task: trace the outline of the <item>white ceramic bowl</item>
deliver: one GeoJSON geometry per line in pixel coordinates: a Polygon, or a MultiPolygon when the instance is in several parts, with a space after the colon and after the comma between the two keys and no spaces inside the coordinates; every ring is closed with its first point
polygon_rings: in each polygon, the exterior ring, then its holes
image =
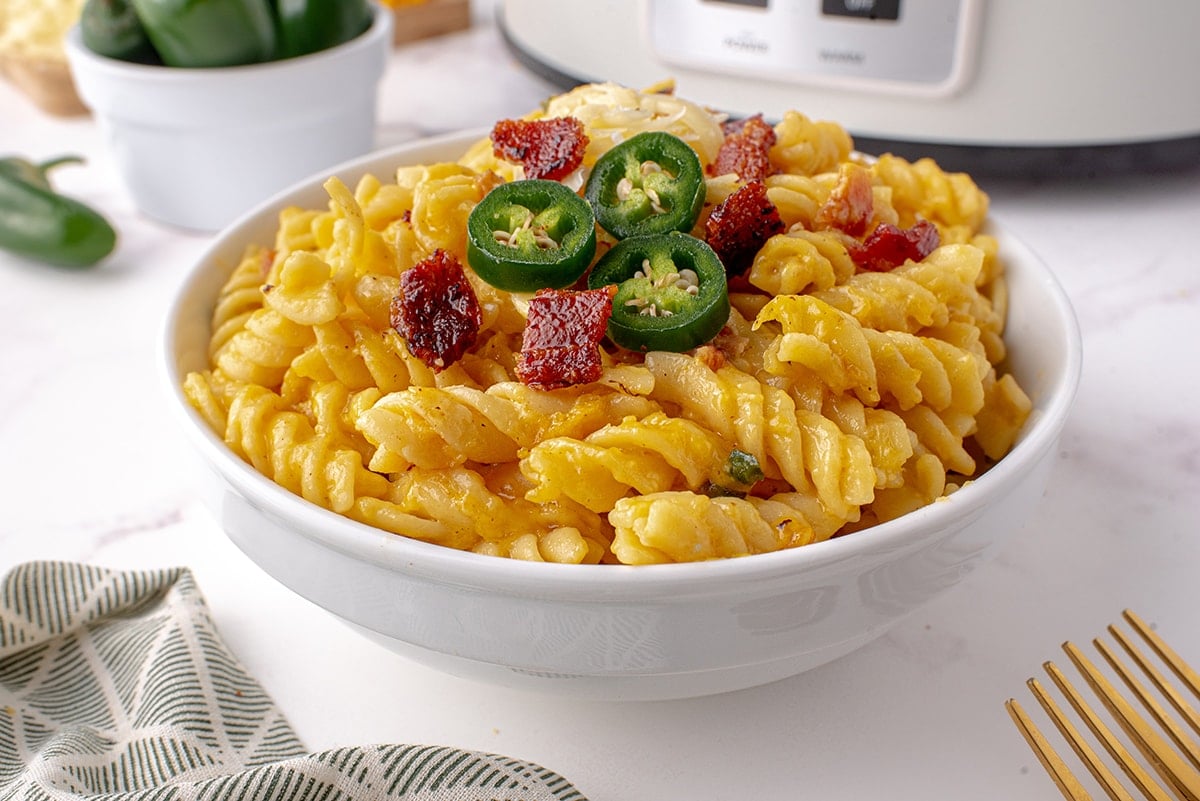
{"type": "Polygon", "coordinates": [[[188,69],[136,64],[99,56],[83,45],[78,24],[69,31],[64,45],[78,92],[106,135],[121,174],[139,210],[160,221],[196,231],[219,231],[256,204],[315,172],[369,152],[374,146],[378,87],[392,42],[393,15],[376,7],[373,24],[365,33],[342,45],[298,58],[235,67],[188,69]]]}
{"type": "MultiPolygon", "coordinates": [[[[1013,371],[1034,400],[1035,410],[1015,449],[991,470],[947,499],[870,530],[793,550],[722,561],[650,566],[585,566],[522,562],[461,552],[386,533],[321,509],[285,491],[233,455],[190,407],[178,387],[186,371],[204,368],[214,298],[248,242],[272,243],[278,209],[286,205],[316,207],[325,204],[322,175],[276,197],[247,215],[217,238],[183,284],[167,322],[163,358],[170,401],[203,464],[212,508],[231,539],[269,575],[382,644],[445,671],[510,686],[603,699],[661,699],[709,694],[753,686],[802,672],[858,649],[926,602],[949,589],[985,560],[1041,500],[1058,438],[1075,395],[1081,364],[1080,338],[1071,306],[1053,275],[1025,245],[1002,230],[996,230],[1009,273],[1010,307],[1007,338],[1013,371]]],[[[426,141],[354,161],[336,170],[351,187],[363,172],[389,176],[397,165],[456,158],[474,136],[426,141]]]]}

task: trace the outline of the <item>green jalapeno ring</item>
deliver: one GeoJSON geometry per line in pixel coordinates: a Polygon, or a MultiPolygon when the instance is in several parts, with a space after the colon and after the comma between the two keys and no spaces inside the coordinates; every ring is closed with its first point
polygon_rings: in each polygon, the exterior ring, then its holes
{"type": "Polygon", "coordinates": [[[618,239],[641,235],[691,230],[703,207],[705,191],[702,165],[696,152],[680,138],[664,131],[641,132],[611,149],[597,160],[586,183],[584,195],[592,206],[600,226],[618,239]]]}
{"type": "Polygon", "coordinates": [[[728,322],[730,306],[724,268],[716,254],[706,243],[687,234],[674,232],[627,238],[618,243],[596,263],[587,282],[592,289],[612,284],[618,286],[607,331],[609,338],[620,347],[635,351],[654,350],[680,352],[690,350],[711,340],[728,322]]]}
{"type": "Polygon", "coordinates": [[[589,204],[563,184],[551,180],[529,179],[498,185],[471,211],[467,223],[467,262],[480,278],[499,289],[512,292],[531,292],[543,288],[563,288],[571,285],[585,273],[596,251],[595,217],[589,204]]]}

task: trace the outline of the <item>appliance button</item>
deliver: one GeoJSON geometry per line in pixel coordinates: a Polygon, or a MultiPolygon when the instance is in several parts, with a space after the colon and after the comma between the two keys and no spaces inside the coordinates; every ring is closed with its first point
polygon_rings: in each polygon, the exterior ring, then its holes
{"type": "Polygon", "coordinates": [[[826,16],[833,16],[895,21],[899,19],[900,5],[900,0],[822,0],[822,14],[826,16]]]}

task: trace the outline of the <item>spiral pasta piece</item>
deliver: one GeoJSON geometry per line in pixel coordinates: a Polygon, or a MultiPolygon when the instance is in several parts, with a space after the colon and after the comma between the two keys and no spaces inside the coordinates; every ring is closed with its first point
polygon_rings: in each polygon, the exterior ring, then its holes
{"type": "Polygon", "coordinates": [[[938,458],[946,471],[957,473],[963,476],[974,475],[977,465],[975,459],[965,446],[965,439],[975,431],[976,423],[973,417],[953,410],[937,411],[926,405],[922,404],[909,408],[895,411],[915,435],[920,445],[938,458]]]}
{"type": "Polygon", "coordinates": [[[221,434],[225,431],[227,415],[226,406],[218,390],[214,385],[213,373],[209,371],[199,371],[186,374],[183,385],[184,395],[214,432],[221,434]]]}
{"type": "Polygon", "coordinates": [[[316,252],[321,246],[317,236],[318,222],[326,212],[318,209],[307,209],[291,206],[281,210],[279,214],[279,225],[275,238],[275,249],[277,258],[282,259],[294,251],[316,252]]]}
{"type": "Polygon", "coordinates": [[[657,412],[642,419],[627,417],[619,423],[604,426],[581,440],[567,437],[549,438],[535,445],[521,461],[521,470],[536,486],[525,495],[528,500],[542,502],[567,497],[594,511],[608,511],[616,501],[630,493],[649,494],[677,487],[698,490],[717,475],[729,450],[715,434],[692,422],[657,412]]]}
{"type": "Polygon", "coordinates": [[[646,355],[646,363],[657,379],[651,398],[677,406],[682,416],[697,422],[756,459],[767,478],[780,477],[797,489],[811,488],[830,511],[846,519],[854,515],[857,507],[870,502],[876,477],[866,447],[858,437],[846,434],[819,412],[797,407],[786,391],[761,382],[728,365],[715,371],[685,355],[654,352],[646,355]]]}
{"type": "Polygon", "coordinates": [[[974,418],[984,403],[983,381],[991,366],[977,354],[936,338],[916,336],[905,332],[862,329],[874,364],[879,395],[893,399],[900,409],[908,409],[923,403],[937,411],[951,409],[974,418]]]}
{"type": "Polygon", "coordinates": [[[426,172],[415,186],[411,216],[414,235],[424,257],[440,249],[464,261],[466,257],[466,218],[470,211],[484,197],[486,185],[475,172],[455,164],[445,163],[424,168],[426,172]]]}
{"type": "Polygon", "coordinates": [[[827,200],[836,182],[836,175],[832,173],[812,174],[802,173],[781,172],[769,176],[764,180],[767,190],[767,198],[776,207],[785,226],[789,228],[799,227],[811,230],[821,208],[827,200]]]}
{"type": "Polygon", "coordinates": [[[875,471],[875,481],[876,493],[871,503],[876,503],[879,497],[878,490],[900,486],[904,483],[904,468],[915,452],[915,439],[902,418],[889,409],[866,406],[851,395],[830,395],[826,396],[822,413],[844,432],[856,436],[864,443],[875,471]]]}
{"type": "Polygon", "coordinates": [[[1007,374],[997,378],[993,375],[985,389],[984,402],[976,417],[977,428],[973,437],[990,459],[999,459],[1011,449],[1032,409],[1032,401],[1012,376],[1007,374]]]}
{"type": "Polygon", "coordinates": [[[214,353],[212,360],[217,368],[236,380],[269,388],[279,388],[292,360],[301,353],[315,338],[311,328],[296,324],[272,309],[259,309],[248,318],[242,328],[214,353]]]}
{"type": "Polygon", "coordinates": [[[771,237],[756,254],[747,276],[752,285],[770,295],[795,295],[814,290],[826,290],[849,280],[856,272],[856,267],[844,242],[837,235],[827,232],[814,232],[801,229],[793,229],[787,233],[771,237]]]}
{"type": "Polygon", "coordinates": [[[298,376],[320,381],[339,380],[355,390],[374,386],[384,393],[397,391],[413,385],[432,386],[438,379],[429,367],[412,355],[398,335],[390,328],[381,332],[356,320],[327,322],[313,327],[314,342],[293,360],[292,371],[298,376]]]}
{"type": "Polygon", "coordinates": [[[696,561],[743,556],[780,550],[785,541],[779,530],[766,522],[749,500],[726,497],[711,498],[691,492],[666,492],[630,497],[617,501],[608,519],[614,528],[613,552],[625,564],[639,564],[696,561]]]}
{"type": "Polygon", "coordinates": [[[835,393],[852,392],[864,402],[873,404],[879,401],[878,380],[865,328],[853,317],[811,295],[777,295],[760,312],[753,325],[756,329],[769,322],[780,323],[782,332],[765,354],[764,367],[770,372],[787,375],[787,365],[801,365],[816,374],[829,389],[835,393]]]}
{"type": "Polygon", "coordinates": [[[938,248],[921,262],[909,262],[889,272],[860,272],[834,287],[812,291],[812,295],[857,319],[864,327],[880,330],[898,330],[913,333],[927,327],[945,325],[955,313],[971,317],[973,311],[990,317],[989,305],[976,289],[975,281],[982,263],[983,253],[969,245],[951,245],[938,248]]]}
{"type": "Polygon", "coordinates": [[[798,111],[787,111],[774,128],[777,140],[770,150],[770,160],[780,173],[808,176],[835,171],[840,163],[848,159],[853,148],[853,139],[842,126],[834,122],[814,121],[798,111]]]}
{"type": "Polygon", "coordinates": [[[274,258],[271,252],[256,246],[248,249],[222,288],[218,296],[210,319],[212,332],[209,344],[210,359],[224,347],[231,337],[244,328],[251,315],[263,306],[262,284],[274,258]]]}
{"type": "Polygon", "coordinates": [[[396,479],[384,498],[360,497],[348,512],[351,517],[374,526],[442,545],[494,555],[547,561],[598,562],[607,549],[610,537],[602,517],[569,502],[535,504],[520,498],[505,497],[491,490],[480,473],[464,467],[434,470],[415,467],[396,479]]]}
{"type": "Polygon", "coordinates": [[[756,498],[712,497],[685,491],[670,491],[644,495],[632,496],[618,500],[608,518],[614,529],[612,550],[622,562],[629,564],[651,564],[739,557],[797,547],[826,539],[844,523],[843,519],[833,517],[809,496],[795,493],[780,494],[767,499],[756,498]]]}
{"type": "Polygon", "coordinates": [[[414,465],[428,469],[454,467],[470,462],[489,464],[516,460],[519,445],[502,427],[488,417],[480,406],[497,415],[511,410],[511,406],[490,398],[486,393],[459,386],[455,392],[440,388],[415,386],[382,397],[358,416],[355,425],[376,449],[369,465],[372,470],[383,473],[399,473],[414,465]]]}
{"type": "Polygon", "coordinates": [[[902,479],[898,485],[879,489],[872,504],[864,510],[862,518],[847,527],[846,531],[854,531],[891,520],[928,505],[944,495],[947,489],[946,468],[937,457],[919,446],[914,456],[904,465],[902,479]]]}
{"type": "Polygon", "coordinates": [[[305,499],[336,512],[346,513],[358,497],[383,494],[387,486],[386,480],[363,468],[358,451],[338,447],[326,437],[319,436],[305,416],[289,408],[278,395],[262,387],[247,384],[235,395],[229,407],[224,438],[229,446],[266,476],[305,499]]]}
{"type": "Polygon", "coordinates": [[[927,219],[941,227],[962,226],[972,232],[978,231],[988,214],[989,198],[966,173],[947,173],[930,157],[911,162],[891,154],[883,154],[872,164],[871,169],[878,179],[893,190],[892,205],[899,214],[901,224],[906,227],[921,219],[927,219]]]}

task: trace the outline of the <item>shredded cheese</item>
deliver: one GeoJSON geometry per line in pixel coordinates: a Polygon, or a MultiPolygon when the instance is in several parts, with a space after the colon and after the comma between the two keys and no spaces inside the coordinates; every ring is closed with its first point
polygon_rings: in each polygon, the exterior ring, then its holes
{"type": "Polygon", "coordinates": [[[84,0],[0,0],[0,55],[65,61],[63,43],[67,30],[78,21],[84,0]]]}

